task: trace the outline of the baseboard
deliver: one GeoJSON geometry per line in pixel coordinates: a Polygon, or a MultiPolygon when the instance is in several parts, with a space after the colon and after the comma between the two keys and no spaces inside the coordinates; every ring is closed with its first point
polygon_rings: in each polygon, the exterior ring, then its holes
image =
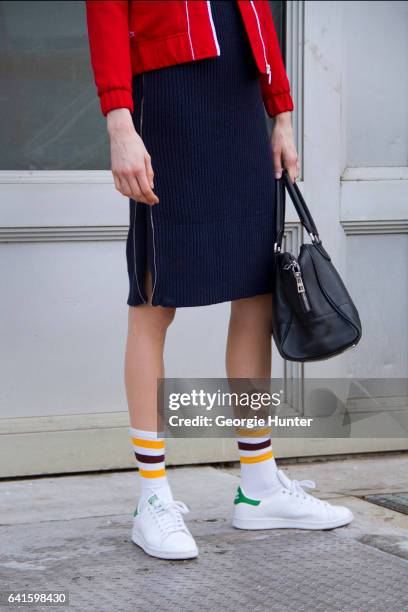
{"type": "MultiPolygon", "coordinates": [[[[135,463],[128,431],[128,416],[126,412],[107,413],[0,419],[0,478],[6,478],[27,476],[122,469],[135,467],[135,463]]],[[[277,458],[304,457],[310,456],[397,450],[407,450],[408,444],[406,439],[380,439],[358,438],[350,439],[305,438],[301,439],[275,439],[274,444],[274,451],[277,458]]],[[[193,439],[168,439],[166,449],[167,465],[179,465],[228,462],[239,460],[234,439],[193,439]]]]}

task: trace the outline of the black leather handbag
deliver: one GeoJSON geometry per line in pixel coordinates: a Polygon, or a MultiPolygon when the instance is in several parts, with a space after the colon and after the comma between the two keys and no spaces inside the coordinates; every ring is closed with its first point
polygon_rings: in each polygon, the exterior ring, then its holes
{"type": "Polygon", "coordinates": [[[273,336],[279,352],[284,359],[299,362],[322,360],[335,356],[356,345],[361,338],[362,328],[358,312],[345,286],[322,243],[310,212],[296,183],[292,182],[285,169],[282,178],[276,181],[276,241],[274,247],[275,258],[273,296],[273,336]],[[288,252],[281,252],[285,219],[285,195],[287,189],[302,224],[310,236],[311,243],[302,243],[298,257],[288,252]]]}

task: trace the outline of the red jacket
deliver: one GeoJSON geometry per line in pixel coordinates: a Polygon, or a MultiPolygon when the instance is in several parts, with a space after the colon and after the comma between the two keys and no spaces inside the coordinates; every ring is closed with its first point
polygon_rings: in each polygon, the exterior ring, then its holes
{"type": "MultiPolygon", "coordinates": [[[[112,109],[124,107],[133,111],[132,88],[132,75],[180,63],[215,57],[221,53],[211,13],[211,2],[196,0],[86,0],[88,30],[92,64],[102,111],[105,116],[112,109]]],[[[267,113],[271,116],[293,109],[290,88],[283,63],[268,0],[237,0],[238,5],[260,75],[260,82],[263,100],[267,113]]]]}

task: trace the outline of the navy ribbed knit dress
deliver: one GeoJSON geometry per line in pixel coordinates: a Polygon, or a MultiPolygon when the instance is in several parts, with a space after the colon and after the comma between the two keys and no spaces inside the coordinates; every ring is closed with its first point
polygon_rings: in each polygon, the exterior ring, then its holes
{"type": "Polygon", "coordinates": [[[170,307],[198,306],[233,300],[271,292],[273,268],[274,216],[273,212],[275,183],[273,164],[257,70],[236,1],[214,1],[210,2],[221,53],[218,57],[189,62],[133,76],[134,124],[152,158],[155,192],[161,201],[153,207],[130,199],[130,224],[126,250],[130,287],[128,304],[134,306],[149,302],[144,286],[146,266],[151,270],[153,283],[152,304],[170,307]]]}

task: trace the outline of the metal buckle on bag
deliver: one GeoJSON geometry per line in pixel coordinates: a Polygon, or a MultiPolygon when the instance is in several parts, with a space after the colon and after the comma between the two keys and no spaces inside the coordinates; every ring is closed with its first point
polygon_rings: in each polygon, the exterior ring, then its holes
{"type": "Polygon", "coordinates": [[[274,253],[277,253],[281,252],[281,245],[278,243],[274,243],[274,245],[273,249],[274,253]]]}
{"type": "Polygon", "coordinates": [[[318,234],[313,233],[309,233],[309,235],[313,244],[321,244],[321,240],[318,234]]]}

